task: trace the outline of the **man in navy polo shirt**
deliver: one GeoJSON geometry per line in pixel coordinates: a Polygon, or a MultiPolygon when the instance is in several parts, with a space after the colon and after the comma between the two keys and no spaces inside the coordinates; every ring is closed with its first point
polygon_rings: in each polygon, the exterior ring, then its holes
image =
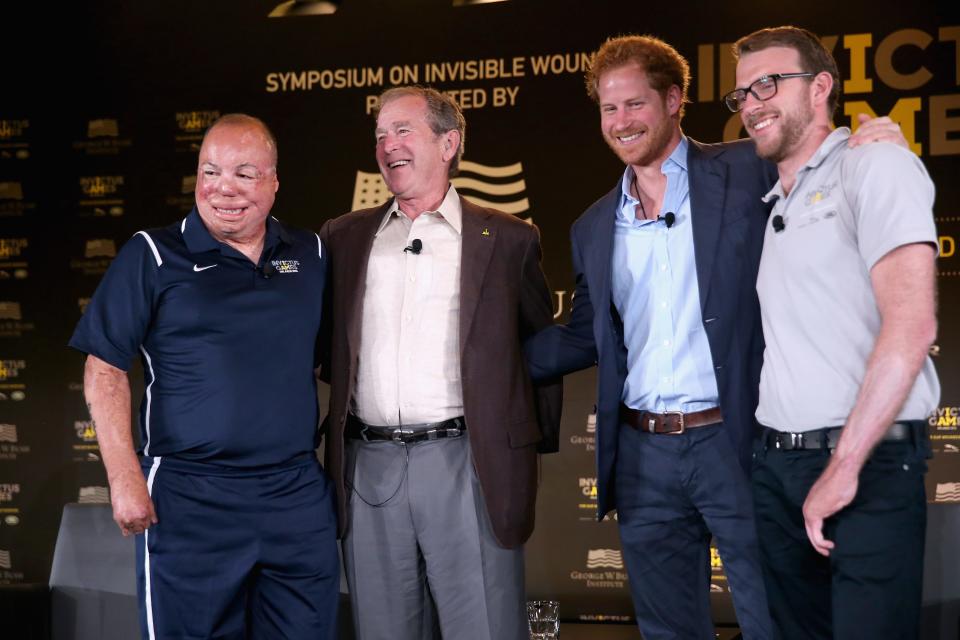
{"type": "Polygon", "coordinates": [[[276,637],[321,639],[334,637],[339,587],[335,513],[328,481],[315,456],[318,415],[314,370],[327,258],[317,235],[285,226],[269,215],[278,188],[276,142],[266,125],[252,116],[233,114],[222,117],[207,131],[199,155],[195,209],[183,220],[165,228],[138,232],[122,249],[103,278],[69,344],[87,354],[84,378],[85,396],[96,428],[111,490],[114,518],[124,535],[137,534],[138,575],[143,638],[276,637]],[[126,373],[137,354],[142,359],[146,386],[140,410],[140,447],[135,453],[130,426],[130,387],[126,373]]]}

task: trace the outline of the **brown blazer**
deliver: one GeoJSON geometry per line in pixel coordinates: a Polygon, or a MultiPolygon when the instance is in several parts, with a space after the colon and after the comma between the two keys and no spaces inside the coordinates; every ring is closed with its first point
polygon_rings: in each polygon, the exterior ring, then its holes
{"type": "MultiPolygon", "coordinates": [[[[521,347],[524,339],[552,322],[552,298],[539,263],[541,254],[538,229],[506,214],[474,205],[462,199],[462,237],[460,342],[464,411],[473,458],[496,539],[507,549],[522,545],[533,531],[538,474],[538,453],[558,450],[562,388],[559,381],[536,387],[531,385],[521,347]]],[[[336,485],[340,535],[344,534],[347,495],[344,484],[344,428],[356,379],[367,266],[374,235],[391,202],[380,207],[352,212],[325,223],[320,233],[329,262],[324,310],[327,343],[321,346],[321,378],[331,384],[330,407],[325,423],[325,465],[336,485]]]]}

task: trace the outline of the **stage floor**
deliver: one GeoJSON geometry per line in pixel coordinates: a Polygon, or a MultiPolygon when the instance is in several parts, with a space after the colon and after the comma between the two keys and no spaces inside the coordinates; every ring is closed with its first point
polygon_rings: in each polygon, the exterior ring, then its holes
{"type": "MultiPolygon", "coordinates": [[[[561,640],[638,640],[642,638],[636,625],[590,624],[561,623],[560,636],[561,640]]],[[[716,631],[716,640],[733,640],[740,637],[739,629],[735,628],[723,628],[716,631]]]]}

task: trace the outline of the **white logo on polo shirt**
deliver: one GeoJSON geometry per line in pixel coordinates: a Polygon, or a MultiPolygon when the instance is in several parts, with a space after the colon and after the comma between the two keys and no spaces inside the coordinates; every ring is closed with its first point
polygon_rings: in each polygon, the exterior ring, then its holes
{"type": "Polygon", "coordinates": [[[271,263],[274,267],[277,274],[283,274],[298,273],[299,271],[300,260],[281,259],[283,260],[272,260],[271,263]]]}
{"type": "Polygon", "coordinates": [[[198,266],[200,265],[195,264],[192,269],[196,272],[199,272],[218,266],[217,264],[210,265],[202,267],[198,266]]]}

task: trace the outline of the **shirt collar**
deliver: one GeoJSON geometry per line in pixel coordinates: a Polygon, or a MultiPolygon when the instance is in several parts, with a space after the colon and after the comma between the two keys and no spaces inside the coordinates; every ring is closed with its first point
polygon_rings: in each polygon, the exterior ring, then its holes
{"type": "MultiPolygon", "coordinates": [[[[462,232],[462,210],[459,195],[451,183],[443,200],[437,210],[424,212],[422,213],[437,213],[443,219],[459,234],[462,232]]],[[[377,230],[375,235],[379,235],[396,214],[397,217],[404,215],[400,210],[398,203],[395,197],[385,213],[377,230]]]]}
{"type": "MultiPolygon", "coordinates": [[[[184,218],[181,224],[181,233],[188,250],[192,253],[198,253],[220,249],[223,245],[211,235],[200,217],[198,210],[195,206],[188,216],[184,218]]],[[[274,216],[268,216],[266,220],[266,232],[264,242],[264,247],[271,247],[281,241],[288,245],[293,244],[293,238],[284,226],[274,216]]]]}
{"type": "MultiPolygon", "coordinates": [[[[688,142],[686,136],[681,134],[679,143],[670,155],[661,165],[661,173],[665,175],[672,173],[679,173],[683,174],[687,172],[688,142]]],[[[621,198],[617,213],[623,217],[627,217],[631,223],[635,220],[635,214],[631,214],[633,207],[629,207],[630,212],[622,213],[627,203],[635,205],[639,202],[631,193],[631,188],[634,178],[633,168],[627,164],[621,183],[621,198]]]]}
{"type": "MultiPolygon", "coordinates": [[[[818,168],[840,145],[844,145],[852,133],[848,127],[839,127],[830,133],[798,172],[798,178],[801,172],[818,168]]],[[[768,193],[762,197],[763,202],[767,203],[776,198],[784,198],[785,194],[780,180],[778,180],[768,193]]]]}

